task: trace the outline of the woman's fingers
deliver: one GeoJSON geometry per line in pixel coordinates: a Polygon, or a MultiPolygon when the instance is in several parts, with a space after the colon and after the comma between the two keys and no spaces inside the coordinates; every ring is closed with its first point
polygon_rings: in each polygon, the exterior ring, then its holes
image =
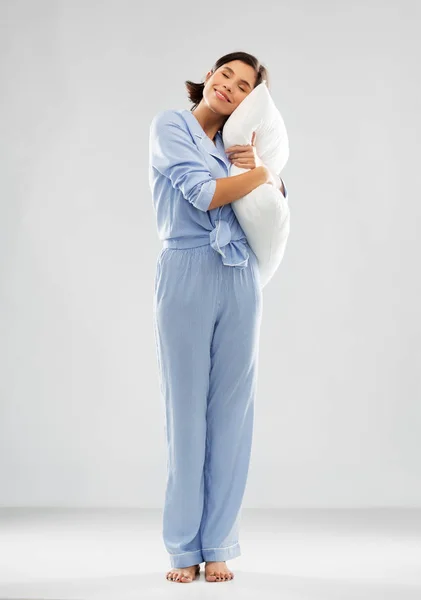
{"type": "Polygon", "coordinates": [[[236,158],[243,158],[241,159],[252,157],[254,156],[253,147],[251,146],[243,146],[233,152],[229,153],[230,154],[229,159],[236,158]]]}
{"type": "Polygon", "coordinates": [[[226,149],[226,153],[231,163],[243,168],[256,168],[255,146],[254,145],[256,133],[257,132],[253,131],[252,136],[252,143],[249,145],[235,145],[230,147],[226,149]]]}
{"type": "Polygon", "coordinates": [[[228,154],[233,154],[231,153],[236,152],[240,153],[253,151],[253,146],[251,145],[236,145],[228,148],[224,151],[228,154]]]}
{"type": "Polygon", "coordinates": [[[256,165],[254,161],[245,161],[235,160],[231,163],[239,167],[243,168],[247,168],[251,169],[256,167],[256,165]]]}

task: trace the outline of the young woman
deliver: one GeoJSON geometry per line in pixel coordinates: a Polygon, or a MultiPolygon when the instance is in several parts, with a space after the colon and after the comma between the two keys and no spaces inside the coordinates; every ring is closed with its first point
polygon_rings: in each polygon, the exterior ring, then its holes
{"type": "Polygon", "coordinates": [[[193,109],[165,110],[154,116],[150,129],[150,184],[157,221],[158,234],[164,245],[157,259],[154,295],[154,324],[161,392],[165,400],[167,452],[167,478],[163,519],[163,539],[173,568],[165,575],[170,581],[191,582],[200,571],[200,563],[205,562],[206,581],[224,581],[234,578],[225,561],[241,555],[238,538],[240,511],[246,484],[251,450],[262,297],[257,259],[231,207],[232,203],[266,182],[278,185],[286,197],[283,181],[263,165],[257,166],[253,135],[250,145],[237,146],[224,150],[221,129],[231,113],[263,79],[268,79],[266,70],[253,55],[237,52],[222,56],[207,74],[204,84],[186,83],[193,109]],[[250,170],[237,176],[228,177],[230,162],[250,170]]]}

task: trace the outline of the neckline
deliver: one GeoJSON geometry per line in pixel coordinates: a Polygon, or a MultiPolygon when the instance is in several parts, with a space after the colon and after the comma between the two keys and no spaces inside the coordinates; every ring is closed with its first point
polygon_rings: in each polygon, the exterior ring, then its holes
{"type": "Polygon", "coordinates": [[[212,155],[223,163],[228,172],[231,164],[226,154],[224,146],[222,131],[220,130],[216,133],[214,142],[206,133],[203,128],[191,110],[184,109],[178,109],[179,113],[183,115],[192,134],[200,138],[202,146],[206,152],[212,155]]]}
{"type": "Polygon", "coordinates": [[[182,111],[185,112],[189,113],[192,118],[193,118],[197,125],[200,129],[204,136],[208,138],[213,145],[217,148],[218,148],[217,141],[219,135],[219,137],[222,135],[220,130],[218,130],[215,136],[214,140],[207,135],[202,126],[191,110],[182,108],[182,111]]]}

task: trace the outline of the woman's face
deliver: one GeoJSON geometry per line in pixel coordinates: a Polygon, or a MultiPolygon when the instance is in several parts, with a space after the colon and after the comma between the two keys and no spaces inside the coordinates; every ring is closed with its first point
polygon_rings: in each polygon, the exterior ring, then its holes
{"type": "Polygon", "coordinates": [[[206,83],[203,92],[203,98],[207,105],[215,112],[229,116],[248,94],[253,90],[256,79],[256,73],[253,67],[238,60],[227,62],[213,73],[209,71],[206,77],[206,83]],[[221,92],[228,97],[228,101],[222,99],[218,92],[221,92]]]}

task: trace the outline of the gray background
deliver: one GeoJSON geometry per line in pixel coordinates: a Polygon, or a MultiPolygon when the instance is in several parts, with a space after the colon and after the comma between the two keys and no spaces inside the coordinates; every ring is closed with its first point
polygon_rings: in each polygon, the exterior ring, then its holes
{"type": "Polygon", "coordinates": [[[162,506],[166,471],[163,403],[160,398],[152,319],[155,263],[160,247],[148,181],[148,137],[150,120],[159,109],[189,107],[183,80],[201,81],[217,57],[237,49],[255,54],[270,70],[270,91],[285,120],[292,150],[284,174],[291,210],[291,233],[282,265],[264,292],[255,432],[245,507],[298,507],[421,506],[420,251],[420,2],[366,2],[190,3],[0,1],[1,26],[0,331],[0,506],[162,506]]]}

